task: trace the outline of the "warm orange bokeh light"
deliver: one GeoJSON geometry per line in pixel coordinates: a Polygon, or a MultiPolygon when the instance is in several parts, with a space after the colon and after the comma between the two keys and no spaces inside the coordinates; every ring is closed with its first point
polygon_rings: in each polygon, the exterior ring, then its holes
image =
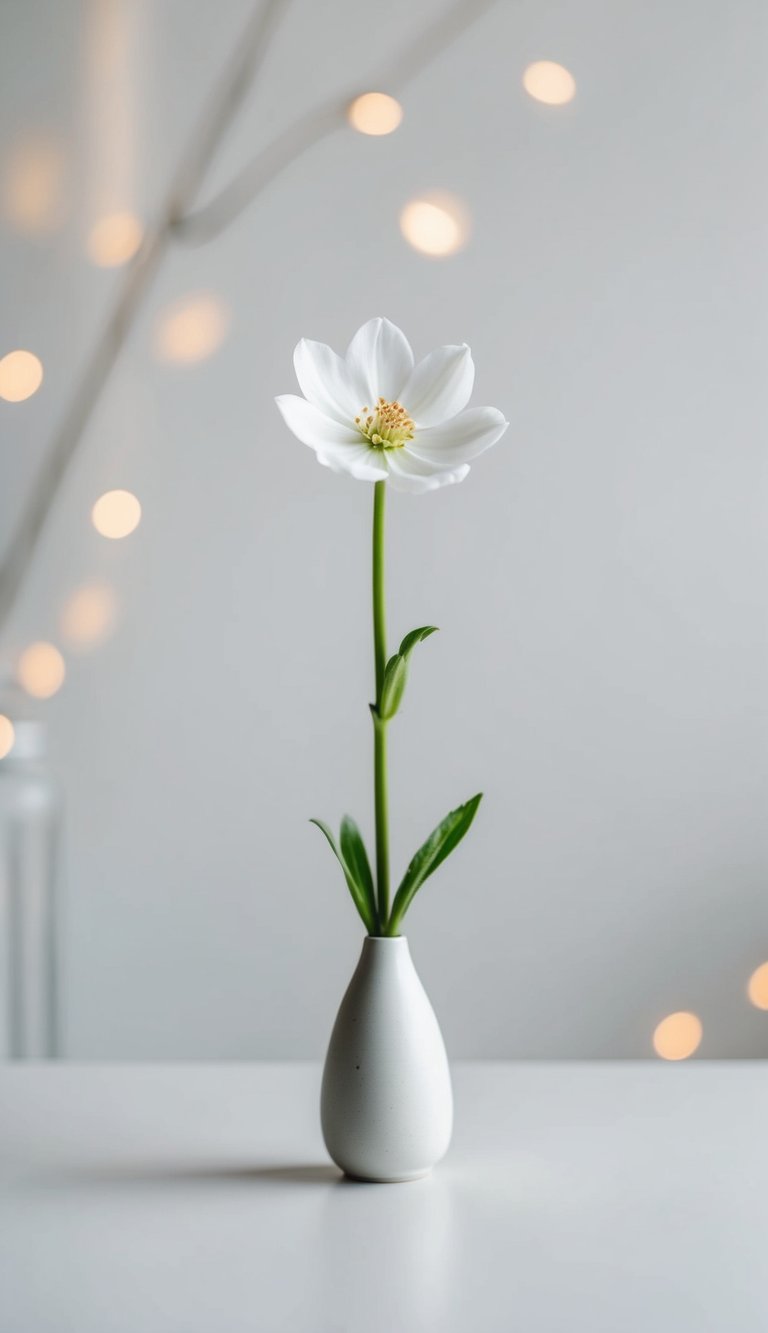
{"type": "Polygon", "coordinates": [[[764,962],[752,974],[748,983],[748,995],[751,1002],[757,1009],[768,1010],[768,962],[764,962]]]}
{"type": "Polygon", "coordinates": [[[156,323],[154,341],[155,352],[161,360],[184,364],[191,364],[204,360],[218,350],[228,331],[230,319],[228,310],[215,295],[203,294],[182,300],[161,313],[156,323]]]}
{"type": "Polygon", "coordinates": [[[114,625],[116,610],[116,600],[114,592],[108,583],[95,581],[81,586],[73,592],[63,605],[59,620],[59,628],[63,639],[73,647],[83,649],[94,647],[105,639],[114,625]]]}
{"type": "Polygon", "coordinates": [[[7,716],[0,714],[0,760],[4,759],[12,750],[15,740],[15,730],[12,722],[7,716]]]}
{"type": "Polygon", "coordinates": [[[43,366],[38,357],[31,352],[18,348],[4,356],[0,361],[0,397],[9,402],[21,402],[33,395],[39,388],[43,379],[43,366]]]}
{"type": "Polygon", "coordinates": [[[126,212],[108,215],[96,222],[89,233],[87,246],[88,254],[93,263],[101,267],[115,267],[128,262],[137,252],[142,242],[143,230],[141,222],[135,215],[126,212]]]}
{"type": "Polygon", "coordinates": [[[549,105],[563,105],[571,101],[575,95],[576,85],[573,75],[564,67],[556,62],[546,61],[539,61],[531,64],[525,69],[523,76],[523,86],[530,96],[536,100],[549,105]]]}
{"type": "Polygon", "coordinates": [[[348,108],[348,120],[352,127],[361,133],[372,136],[388,135],[398,128],[402,120],[403,114],[402,108],[398,101],[387,94],[376,92],[369,92],[357,97],[348,108]]]}
{"type": "Polygon", "coordinates": [[[403,209],[400,216],[400,225],[403,236],[414,249],[431,257],[445,257],[459,251],[468,241],[470,230],[469,212],[463,202],[454,196],[444,193],[432,193],[410,201],[403,209]]]}
{"type": "Polygon", "coordinates": [[[2,211],[7,220],[20,231],[30,234],[41,234],[53,230],[63,221],[64,213],[63,195],[64,159],[63,153],[56,141],[42,134],[32,134],[19,141],[11,150],[4,170],[2,184],[2,211]]]}
{"type": "Polygon", "coordinates": [[[697,1050],[702,1039],[703,1031],[701,1022],[696,1014],[686,1011],[679,1011],[669,1015],[658,1024],[653,1035],[653,1044],[657,1055],[664,1060],[675,1061],[687,1059],[697,1050]]]}
{"type": "Polygon", "coordinates": [[[139,524],[141,517],[141,506],[136,496],[127,490],[114,490],[104,494],[95,503],[92,510],[92,520],[95,528],[102,535],[111,539],[121,539],[132,533],[139,524]]]}
{"type": "Polygon", "coordinates": [[[65,678],[66,670],[63,657],[55,646],[46,642],[37,642],[30,645],[20,656],[17,667],[17,674],[19,682],[26,692],[36,698],[46,699],[54,695],[60,688],[65,678]]]}

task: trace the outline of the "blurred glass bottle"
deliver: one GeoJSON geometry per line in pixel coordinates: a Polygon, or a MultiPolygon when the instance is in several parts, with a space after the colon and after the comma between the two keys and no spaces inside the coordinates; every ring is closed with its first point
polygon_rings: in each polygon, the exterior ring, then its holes
{"type": "Polygon", "coordinates": [[[13,1059],[55,1059],[60,1053],[58,973],[58,903],[61,832],[61,797],[48,765],[45,723],[16,715],[8,708],[5,732],[12,745],[0,760],[0,938],[5,956],[0,965],[0,1020],[0,1055],[13,1059]]]}

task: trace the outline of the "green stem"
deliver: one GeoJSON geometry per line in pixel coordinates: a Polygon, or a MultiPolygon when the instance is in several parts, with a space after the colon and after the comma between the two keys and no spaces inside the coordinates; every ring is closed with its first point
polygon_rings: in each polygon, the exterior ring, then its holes
{"type": "MultiPolygon", "coordinates": [[[[387,724],[374,712],[374,787],[376,850],[376,870],[379,929],[385,934],[389,913],[389,847],[386,731],[387,724]]],[[[374,484],[373,539],[372,550],[372,573],[374,650],[377,711],[380,706],[386,659],[386,638],[384,572],[384,530],[386,482],[380,481],[374,484]]]]}

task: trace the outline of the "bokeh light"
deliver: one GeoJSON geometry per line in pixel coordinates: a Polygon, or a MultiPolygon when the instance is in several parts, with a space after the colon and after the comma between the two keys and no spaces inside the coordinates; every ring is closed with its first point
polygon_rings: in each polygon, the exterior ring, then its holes
{"type": "Polygon", "coordinates": [[[530,96],[536,100],[549,105],[564,105],[572,100],[576,91],[575,79],[568,69],[558,63],[550,61],[539,61],[528,65],[523,74],[523,86],[530,96]]]}
{"type": "Polygon", "coordinates": [[[0,714],[0,761],[8,756],[12,750],[15,740],[15,730],[12,722],[7,716],[0,714]]]}
{"type": "Polygon", "coordinates": [[[664,1060],[675,1061],[687,1059],[697,1050],[702,1039],[703,1031],[701,1022],[696,1014],[686,1011],[679,1011],[669,1015],[658,1024],[653,1035],[653,1045],[657,1055],[664,1060]]]}
{"type": "Polygon", "coordinates": [[[226,336],[230,322],[229,312],[220,299],[213,294],[201,294],[183,299],[161,313],[155,325],[154,347],[156,354],[161,360],[182,364],[190,364],[202,361],[217,351],[226,336]]]}
{"type": "Polygon", "coordinates": [[[59,651],[53,644],[43,641],[31,644],[22,652],[17,665],[17,677],[24,690],[35,698],[46,699],[57,693],[64,681],[66,669],[63,657],[59,651]]]}
{"type": "Polygon", "coordinates": [[[752,974],[748,983],[748,995],[751,1002],[755,1007],[761,1010],[768,1010],[768,961],[758,967],[752,974]]]}
{"type": "Polygon", "coordinates": [[[3,172],[2,185],[2,212],[8,222],[22,232],[30,234],[42,234],[52,231],[64,221],[63,185],[65,161],[61,146],[50,136],[33,133],[23,138],[11,149],[3,172]]]}
{"type": "Polygon", "coordinates": [[[41,361],[34,353],[21,349],[17,349],[5,355],[0,361],[0,397],[9,402],[21,402],[32,396],[39,388],[43,379],[43,367],[41,361]]]}
{"type": "Polygon", "coordinates": [[[399,102],[389,95],[378,92],[369,92],[357,97],[348,108],[348,119],[353,128],[361,133],[372,136],[388,135],[398,128],[402,120],[403,111],[399,102]]]}
{"type": "Polygon", "coordinates": [[[95,503],[92,510],[92,520],[95,528],[102,536],[115,540],[126,537],[136,529],[141,519],[141,506],[136,496],[128,490],[117,489],[103,494],[95,503]]]}
{"type": "Polygon", "coordinates": [[[455,196],[441,192],[435,192],[415,199],[406,204],[400,215],[400,225],[403,236],[414,249],[430,257],[444,257],[454,254],[464,246],[469,238],[471,228],[469,212],[465,204],[455,196]]]}
{"type": "Polygon", "coordinates": [[[87,649],[102,643],[113,627],[116,616],[116,597],[111,585],[102,581],[94,581],[78,587],[64,603],[59,619],[59,629],[62,637],[69,646],[79,649],[87,649]]]}
{"type": "Polygon", "coordinates": [[[115,267],[128,262],[137,252],[142,242],[143,230],[140,220],[132,213],[125,212],[108,215],[96,222],[89,233],[87,245],[88,254],[93,263],[101,267],[115,267]]]}

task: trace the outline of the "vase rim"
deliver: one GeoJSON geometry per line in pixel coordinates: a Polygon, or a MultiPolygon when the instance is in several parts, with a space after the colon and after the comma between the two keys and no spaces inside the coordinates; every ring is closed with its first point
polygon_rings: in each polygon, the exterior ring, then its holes
{"type": "Polygon", "coordinates": [[[407,937],[403,934],[395,936],[384,936],[367,934],[365,937],[365,943],[372,943],[388,945],[407,943],[407,937]]]}

